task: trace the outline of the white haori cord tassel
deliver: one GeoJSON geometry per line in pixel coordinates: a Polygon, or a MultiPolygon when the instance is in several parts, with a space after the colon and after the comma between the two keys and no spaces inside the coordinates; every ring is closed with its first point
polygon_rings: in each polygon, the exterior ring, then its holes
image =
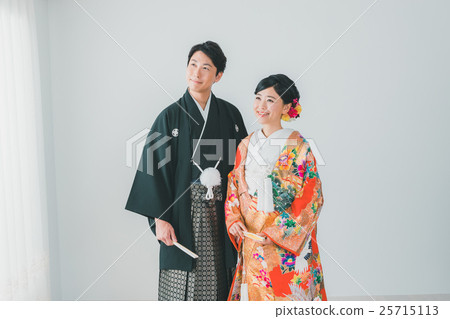
{"type": "Polygon", "coordinates": [[[257,190],[258,201],[257,202],[257,209],[258,211],[262,211],[266,213],[272,212],[274,211],[273,194],[272,186],[272,182],[271,178],[265,177],[267,178],[260,179],[258,183],[257,190]]]}
{"type": "Polygon", "coordinates": [[[220,173],[217,169],[217,167],[221,159],[220,157],[219,159],[214,167],[209,167],[204,170],[194,161],[193,162],[199,169],[202,172],[200,176],[200,180],[201,184],[208,188],[207,193],[205,196],[205,199],[210,200],[214,198],[213,189],[214,186],[217,186],[221,184],[221,180],[220,173]]]}

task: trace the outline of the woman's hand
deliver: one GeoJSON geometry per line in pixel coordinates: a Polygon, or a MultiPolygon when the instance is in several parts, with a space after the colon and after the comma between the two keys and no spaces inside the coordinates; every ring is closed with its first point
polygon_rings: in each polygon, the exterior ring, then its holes
{"type": "Polygon", "coordinates": [[[256,235],[263,237],[264,239],[265,240],[261,242],[257,242],[260,243],[262,245],[268,245],[273,244],[273,241],[263,233],[259,233],[256,235]]]}
{"type": "Polygon", "coordinates": [[[230,226],[229,231],[234,237],[236,242],[238,242],[238,239],[241,238],[243,239],[244,237],[244,233],[243,235],[244,230],[246,233],[247,229],[244,224],[240,221],[238,221],[236,222],[230,226]]]}
{"type": "Polygon", "coordinates": [[[161,241],[168,246],[172,246],[173,242],[177,242],[177,238],[176,238],[174,230],[171,224],[163,220],[155,218],[156,228],[156,238],[161,241]]]}
{"type": "Polygon", "coordinates": [[[247,212],[252,201],[252,198],[247,191],[246,191],[241,194],[240,194],[239,198],[239,202],[241,206],[241,211],[243,212],[247,212]]]}

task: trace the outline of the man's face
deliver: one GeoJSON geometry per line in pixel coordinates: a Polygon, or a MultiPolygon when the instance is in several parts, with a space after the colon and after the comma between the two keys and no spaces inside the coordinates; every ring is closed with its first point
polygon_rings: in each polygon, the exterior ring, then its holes
{"type": "Polygon", "coordinates": [[[188,64],[186,71],[186,78],[188,86],[190,91],[199,92],[197,93],[209,92],[211,88],[214,83],[219,81],[222,76],[223,72],[219,72],[216,76],[217,69],[214,65],[211,59],[205,54],[201,51],[196,51],[192,56],[188,64]]]}

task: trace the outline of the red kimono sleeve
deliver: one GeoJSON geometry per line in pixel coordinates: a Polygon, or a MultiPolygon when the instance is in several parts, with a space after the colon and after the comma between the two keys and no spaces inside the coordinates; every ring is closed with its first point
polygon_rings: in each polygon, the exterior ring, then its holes
{"type": "Polygon", "coordinates": [[[242,239],[240,237],[239,242],[236,243],[234,236],[229,232],[230,227],[235,223],[239,221],[243,222],[241,215],[238,187],[235,175],[235,171],[233,170],[229,173],[228,178],[227,197],[225,203],[225,218],[227,230],[230,239],[237,251],[240,251],[242,239]]]}
{"type": "Polygon", "coordinates": [[[274,243],[283,248],[298,256],[302,251],[307,240],[315,226],[318,219],[323,202],[322,188],[316,165],[316,161],[312,152],[308,144],[306,143],[295,160],[296,166],[293,173],[300,177],[303,176],[303,181],[300,188],[296,194],[291,206],[275,218],[273,223],[263,231],[274,243]]]}

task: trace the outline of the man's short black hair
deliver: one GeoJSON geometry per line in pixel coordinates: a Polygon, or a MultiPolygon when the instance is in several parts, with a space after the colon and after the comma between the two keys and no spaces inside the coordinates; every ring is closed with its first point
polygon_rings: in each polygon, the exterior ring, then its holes
{"type": "Polygon", "coordinates": [[[193,54],[198,51],[201,51],[209,57],[212,61],[214,65],[217,69],[216,76],[220,72],[224,72],[226,65],[227,59],[224,54],[222,50],[218,44],[212,41],[207,41],[201,44],[194,45],[191,49],[188,56],[188,64],[193,54]]]}

